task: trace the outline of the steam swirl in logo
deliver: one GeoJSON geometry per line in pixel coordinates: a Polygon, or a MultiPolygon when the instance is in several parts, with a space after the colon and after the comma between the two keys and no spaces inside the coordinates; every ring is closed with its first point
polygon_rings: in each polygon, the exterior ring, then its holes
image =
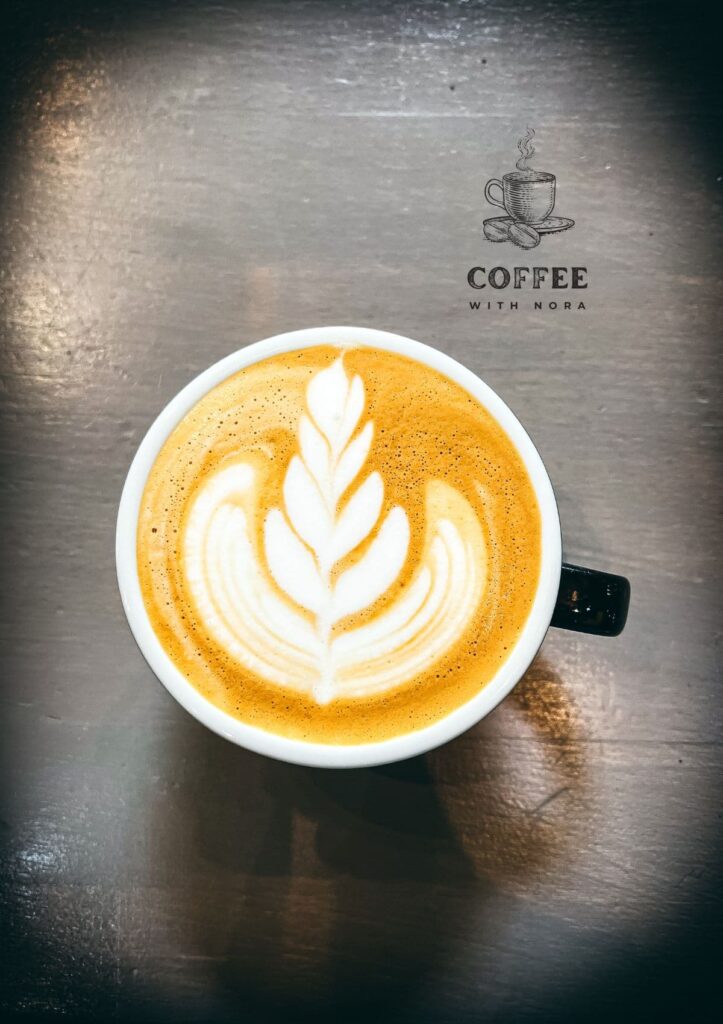
{"type": "Polygon", "coordinates": [[[311,378],[297,431],[298,452],[290,459],[283,482],[283,506],[261,512],[257,483],[258,471],[249,459],[220,467],[202,486],[190,507],[183,547],[185,573],[199,619],[207,631],[232,657],[267,681],[305,693],[322,706],[339,697],[359,697],[390,690],[408,682],[443,656],[463,633],[482,596],[487,574],[484,534],[472,506],[458,491],[438,479],[426,482],[426,525],[421,556],[406,585],[394,601],[384,600],[402,572],[410,552],[410,523],[405,509],[396,504],[383,514],[385,484],[379,472],[363,473],[374,439],[374,422],[364,418],[365,390],[360,376],[348,377],[341,357],[311,378]]]}
{"type": "Polygon", "coordinates": [[[519,139],[517,145],[520,155],[516,163],[517,170],[522,171],[532,171],[529,162],[536,151],[535,147],[532,141],[535,135],[535,130],[528,126],[525,135],[519,139]]]}

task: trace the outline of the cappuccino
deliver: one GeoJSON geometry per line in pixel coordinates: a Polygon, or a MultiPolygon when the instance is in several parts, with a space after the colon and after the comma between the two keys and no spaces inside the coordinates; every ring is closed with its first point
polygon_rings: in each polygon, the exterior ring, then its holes
{"type": "Polygon", "coordinates": [[[149,475],[141,504],[137,535],[137,560],[143,600],[155,633],[169,657],[196,689],[229,714],[272,733],[313,742],[347,744],[381,741],[425,727],[466,702],[490,681],[512,650],[532,607],[539,579],[541,519],[533,487],[518,451],[492,415],[463,388],[426,364],[386,350],[323,345],[273,356],[243,369],[212,389],[188,412],[167,439],[149,475]]]}

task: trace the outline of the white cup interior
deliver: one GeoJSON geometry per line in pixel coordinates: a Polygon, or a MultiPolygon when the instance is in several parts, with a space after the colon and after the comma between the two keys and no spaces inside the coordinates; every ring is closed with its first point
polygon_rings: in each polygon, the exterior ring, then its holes
{"type": "Polygon", "coordinates": [[[343,326],[304,329],[272,337],[236,351],[197,376],[165,407],[147,432],[130,467],[121,496],[116,533],[116,563],[120,593],[131,630],[147,662],[167,689],[186,710],[216,733],[248,749],[288,762],[319,767],[361,767],[393,762],[419,755],[452,739],[486,716],[512,689],[531,663],[549,626],[558,592],[561,569],[561,542],[559,518],[551,483],[539,454],[521,424],[500,397],[468,369],[440,351],[407,338],[374,329],[343,326]],[[339,745],[313,743],[287,738],[244,723],[218,708],[198,692],[169,658],[153,630],[143,602],[137,568],[136,535],[140,505],[147,478],[163,444],[177,424],[206,393],[231,374],[258,361],[283,352],[325,344],[349,347],[360,345],[386,349],[425,363],[461,385],[493,415],[514,443],[528,471],[539,504],[542,523],[541,572],[533,606],[518,641],[493,678],[475,696],[443,718],[418,731],[374,743],[339,745]]]}

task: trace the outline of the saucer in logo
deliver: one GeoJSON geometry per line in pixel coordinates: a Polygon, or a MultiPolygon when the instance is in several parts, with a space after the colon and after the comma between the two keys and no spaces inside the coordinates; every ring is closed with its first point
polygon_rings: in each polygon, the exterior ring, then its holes
{"type": "MultiPolygon", "coordinates": [[[[509,228],[517,222],[511,216],[500,216],[486,219],[483,223],[484,234],[490,241],[497,242],[509,240],[509,228]]],[[[549,216],[542,221],[529,225],[540,235],[565,231],[573,227],[575,222],[570,218],[555,216],[549,216]]]]}

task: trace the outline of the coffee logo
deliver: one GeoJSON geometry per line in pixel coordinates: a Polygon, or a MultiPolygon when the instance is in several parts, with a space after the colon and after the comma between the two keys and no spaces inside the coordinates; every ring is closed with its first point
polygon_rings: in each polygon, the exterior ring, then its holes
{"type": "Polygon", "coordinates": [[[486,219],[483,224],[484,235],[489,241],[497,243],[508,241],[522,249],[532,249],[539,245],[543,235],[568,230],[574,226],[574,221],[570,218],[553,215],[556,197],[556,176],[549,172],[534,170],[529,163],[536,151],[532,141],[536,131],[528,127],[526,134],[518,142],[519,158],[516,163],[516,170],[503,175],[502,180],[492,178],[485,186],[484,194],[489,203],[503,209],[506,215],[486,219]]]}
{"type": "Polygon", "coordinates": [[[204,628],[246,667],[269,682],[298,690],[322,706],[341,696],[362,697],[398,686],[428,667],[462,635],[481,598],[488,570],[484,535],[476,513],[461,493],[439,479],[428,482],[426,498],[426,537],[420,561],[402,594],[386,606],[382,599],[401,573],[410,549],[410,520],[401,505],[394,505],[382,516],[385,487],[380,472],[363,473],[374,439],[374,422],[365,418],[365,389],[360,375],[348,376],[341,356],[311,378],[297,428],[297,453],[290,458],[283,481],[283,506],[259,513],[254,465],[242,459],[223,465],[203,482],[191,506],[184,542],[185,575],[204,628]],[[372,609],[361,625],[349,625],[350,618],[372,609]],[[255,542],[254,521],[262,520],[261,544],[255,542]]]}
{"type": "MultiPolygon", "coordinates": [[[[488,202],[503,209],[506,215],[484,219],[483,226],[485,238],[494,243],[510,242],[518,248],[530,250],[539,246],[543,236],[567,231],[575,225],[574,220],[554,214],[557,178],[553,173],[532,169],[530,162],[536,153],[532,141],[536,132],[530,127],[518,143],[519,157],[514,171],[487,182],[484,192],[488,202]]],[[[567,297],[570,292],[588,288],[588,268],[584,266],[523,265],[510,267],[501,264],[490,268],[480,265],[471,267],[467,274],[468,286],[476,291],[487,290],[486,296],[509,288],[515,292],[525,290],[533,292],[532,302],[526,303],[527,309],[557,311],[586,310],[585,302],[579,297],[567,297]],[[538,293],[549,290],[555,293],[553,298],[542,298],[538,293]],[[561,290],[568,295],[558,295],[561,290]]],[[[515,298],[507,301],[499,298],[474,299],[468,303],[472,311],[518,311],[521,303],[515,298]]]]}

